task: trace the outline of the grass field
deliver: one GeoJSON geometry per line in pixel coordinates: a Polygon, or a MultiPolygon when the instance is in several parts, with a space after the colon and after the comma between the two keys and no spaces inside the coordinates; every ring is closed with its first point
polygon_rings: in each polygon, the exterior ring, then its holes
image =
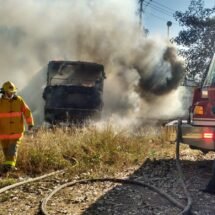
{"type": "MultiPolygon", "coordinates": [[[[148,127],[134,132],[123,130],[116,130],[111,125],[107,125],[102,130],[92,126],[81,128],[56,128],[51,130],[47,129],[40,129],[32,135],[25,135],[25,136],[19,148],[17,164],[18,169],[24,174],[29,175],[34,175],[43,174],[55,170],[67,168],[70,170],[70,174],[75,175],[83,173],[87,173],[92,176],[111,175],[119,171],[133,166],[142,165],[147,158],[154,159],[174,157],[175,150],[175,146],[165,141],[163,137],[161,128],[148,127]]],[[[0,161],[3,162],[3,156],[1,151],[0,156],[0,161]]]]}

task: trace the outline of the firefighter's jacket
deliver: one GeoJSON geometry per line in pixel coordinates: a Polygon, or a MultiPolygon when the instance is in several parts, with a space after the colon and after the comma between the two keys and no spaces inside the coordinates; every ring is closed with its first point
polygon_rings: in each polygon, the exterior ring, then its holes
{"type": "Polygon", "coordinates": [[[32,114],[29,108],[22,98],[19,96],[15,95],[12,99],[8,99],[3,96],[0,99],[0,140],[19,139],[23,136],[23,134],[25,127],[24,118],[26,119],[25,120],[28,125],[32,125],[34,124],[32,114]]]}

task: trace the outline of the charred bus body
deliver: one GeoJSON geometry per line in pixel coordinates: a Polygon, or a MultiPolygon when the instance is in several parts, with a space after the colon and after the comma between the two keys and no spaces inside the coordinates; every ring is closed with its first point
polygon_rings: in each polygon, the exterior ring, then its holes
{"type": "Polygon", "coordinates": [[[44,90],[43,97],[45,101],[44,116],[46,122],[53,124],[57,124],[62,122],[73,123],[80,123],[89,119],[100,118],[103,105],[103,84],[105,77],[104,69],[103,65],[98,64],[94,63],[75,61],[50,61],[48,65],[47,78],[47,85],[44,90]]]}

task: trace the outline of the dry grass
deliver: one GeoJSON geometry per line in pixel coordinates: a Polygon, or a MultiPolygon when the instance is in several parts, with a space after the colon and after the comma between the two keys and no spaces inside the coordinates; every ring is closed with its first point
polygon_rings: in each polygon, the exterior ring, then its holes
{"type": "MultiPolygon", "coordinates": [[[[18,168],[24,173],[33,175],[48,172],[59,169],[67,168],[71,170],[71,174],[79,174],[89,172],[94,176],[106,174],[107,175],[113,174],[120,170],[130,167],[142,164],[146,158],[159,158],[163,157],[174,156],[174,145],[164,142],[161,135],[153,129],[146,129],[132,135],[125,131],[116,131],[110,126],[100,130],[91,127],[59,129],[52,130],[42,129],[40,130],[32,136],[25,136],[19,148],[19,151],[17,163],[18,168]],[[74,167],[74,160],[78,160],[78,164],[74,167]]],[[[2,160],[2,152],[0,155],[0,160],[2,160]]]]}

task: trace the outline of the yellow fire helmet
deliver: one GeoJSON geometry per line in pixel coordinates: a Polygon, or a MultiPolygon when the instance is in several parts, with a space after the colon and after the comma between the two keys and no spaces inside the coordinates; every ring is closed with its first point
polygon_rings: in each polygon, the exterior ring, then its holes
{"type": "Polygon", "coordinates": [[[5,82],[2,86],[2,88],[4,92],[15,93],[17,90],[16,86],[12,83],[12,82],[9,81],[5,82]]]}

